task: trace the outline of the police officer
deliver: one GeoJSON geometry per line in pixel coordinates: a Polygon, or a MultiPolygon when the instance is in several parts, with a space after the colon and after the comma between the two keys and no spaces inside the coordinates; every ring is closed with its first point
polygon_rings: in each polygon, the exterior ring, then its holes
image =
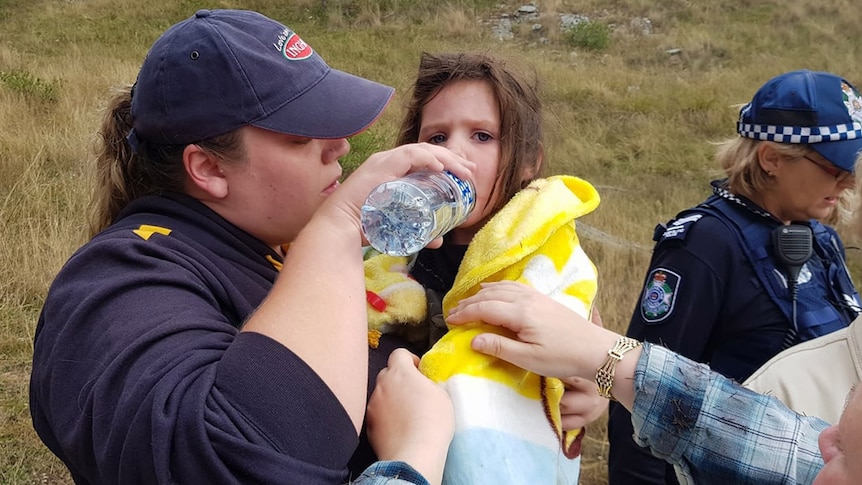
{"type": "MultiPolygon", "coordinates": [[[[681,212],[667,224],[656,227],[654,253],[627,334],[636,339],[659,343],[691,359],[709,364],[715,371],[741,382],[776,353],[791,345],[846,327],[859,311],[860,300],[844,262],[844,246],[835,231],[817,221],[836,222],[842,214],[841,199],[846,189],[853,188],[855,163],[862,144],[862,97],[848,81],[829,73],[804,70],[785,73],[769,80],[741,110],[735,138],[719,146],[717,157],[728,178],[711,182],[713,195],[698,206],[681,212]]],[[[676,483],[673,468],[633,442],[631,416],[624,408],[612,402],[609,419],[609,481],[610,485],[676,483]]],[[[668,426],[689,426],[668,416],[668,426]]]]}

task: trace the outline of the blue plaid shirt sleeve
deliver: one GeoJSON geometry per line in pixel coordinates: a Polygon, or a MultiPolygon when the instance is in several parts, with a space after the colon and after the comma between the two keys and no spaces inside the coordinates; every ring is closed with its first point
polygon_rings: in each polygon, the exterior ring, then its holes
{"type": "Polygon", "coordinates": [[[397,461],[378,461],[367,468],[357,480],[350,482],[353,485],[430,485],[428,481],[418,472],[412,467],[405,462],[397,461]]]}
{"type": "Polygon", "coordinates": [[[635,398],[632,415],[636,443],[649,448],[652,453],[674,465],[681,484],[794,484],[811,483],[824,464],[818,447],[818,436],[829,424],[816,418],[798,415],[773,397],[755,393],[712,371],[706,365],[693,362],[660,346],[645,343],[635,374],[635,398]]]}

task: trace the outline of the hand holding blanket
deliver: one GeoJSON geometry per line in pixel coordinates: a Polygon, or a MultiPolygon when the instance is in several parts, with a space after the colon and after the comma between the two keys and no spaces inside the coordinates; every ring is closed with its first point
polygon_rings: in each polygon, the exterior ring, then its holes
{"type": "MultiPolygon", "coordinates": [[[[578,480],[580,465],[580,444],[584,430],[562,431],[559,403],[564,390],[561,380],[539,376],[492,357],[472,351],[469,343],[476,334],[486,332],[503,332],[507,330],[477,322],[451,329],[421,360],[420,371],[445,387],[454,401],[456,429],[444,472],[444,485],[503,484],[575,484],[578,480]]],[[[444,315],[462,299],[475,294],[483,282],[510,280],[522,282],[557,300],[587,318],[597,291],[597,270],[581,248],[575,229],[575,219],[594,210],[599,202],[598,193],[590,184],[576,177],[558,176],[534,181],[518,194],[475,235],[460,266],[454,285],[444,298],[444,315]]]]}

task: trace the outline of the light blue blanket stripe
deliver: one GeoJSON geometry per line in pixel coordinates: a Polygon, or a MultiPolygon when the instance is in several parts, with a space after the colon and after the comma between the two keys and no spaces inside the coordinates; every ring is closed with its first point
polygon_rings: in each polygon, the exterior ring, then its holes
{"type": "Polygon", "coordinates": [[[547,448],[524,440],[514,435],[487,428],[475,428],[456,432],[449,450],[448,457],[444,471],[443,483],[450,485],[524,485],[541,484],[574,485],[578,483],[580,467],[580,457],[573,459],[566,458],[561,451],[554,452],[547,448]]]}

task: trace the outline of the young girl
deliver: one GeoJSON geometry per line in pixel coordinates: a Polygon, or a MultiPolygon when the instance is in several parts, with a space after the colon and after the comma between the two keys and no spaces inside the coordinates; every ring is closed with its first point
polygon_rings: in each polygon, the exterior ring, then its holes
{"type": "Polygon", "coordinates": [[[476,192],[476,207],[465,222],[445,236],[442,248],[421,250],[412,263],[410,274],[425,288],[429,303],[425,324],[400,332],[423,357],[421,369],[434,380],[443,383],[454,400],[457,428],[445,470],[445,483],[520,483],[577,482],[581,428],[604,412],[606,402],[598,396],[595,385],[579,379],[566,380],[566,396],[562,397],[563,383],[509,368],[507,376],[497,375],[498,362],[473,358],[478,355],[464,348],[460,329],[449,332],[445,325],[443,309],[476,292],[482,282],[509,279],[522,280],[564,301],[584,315],[590,314],[595,293],[595,268],[577,244],[573,219],[596,208],[599,196],[589,184],[573,177],[537,178],[543,166],[542,113],[536,86],[504,61],[487,55],[459,53],[423,56],[397,144],[421,142],[441,146],[477,164],[472,179],[476,192]],[[502,401],[490,398],[491,394],[505,397],[502,401]],[[538,449],[526,443],[543,443],[538,449]],[[540,431],[526,430],[534,424],[540,431]]]}

